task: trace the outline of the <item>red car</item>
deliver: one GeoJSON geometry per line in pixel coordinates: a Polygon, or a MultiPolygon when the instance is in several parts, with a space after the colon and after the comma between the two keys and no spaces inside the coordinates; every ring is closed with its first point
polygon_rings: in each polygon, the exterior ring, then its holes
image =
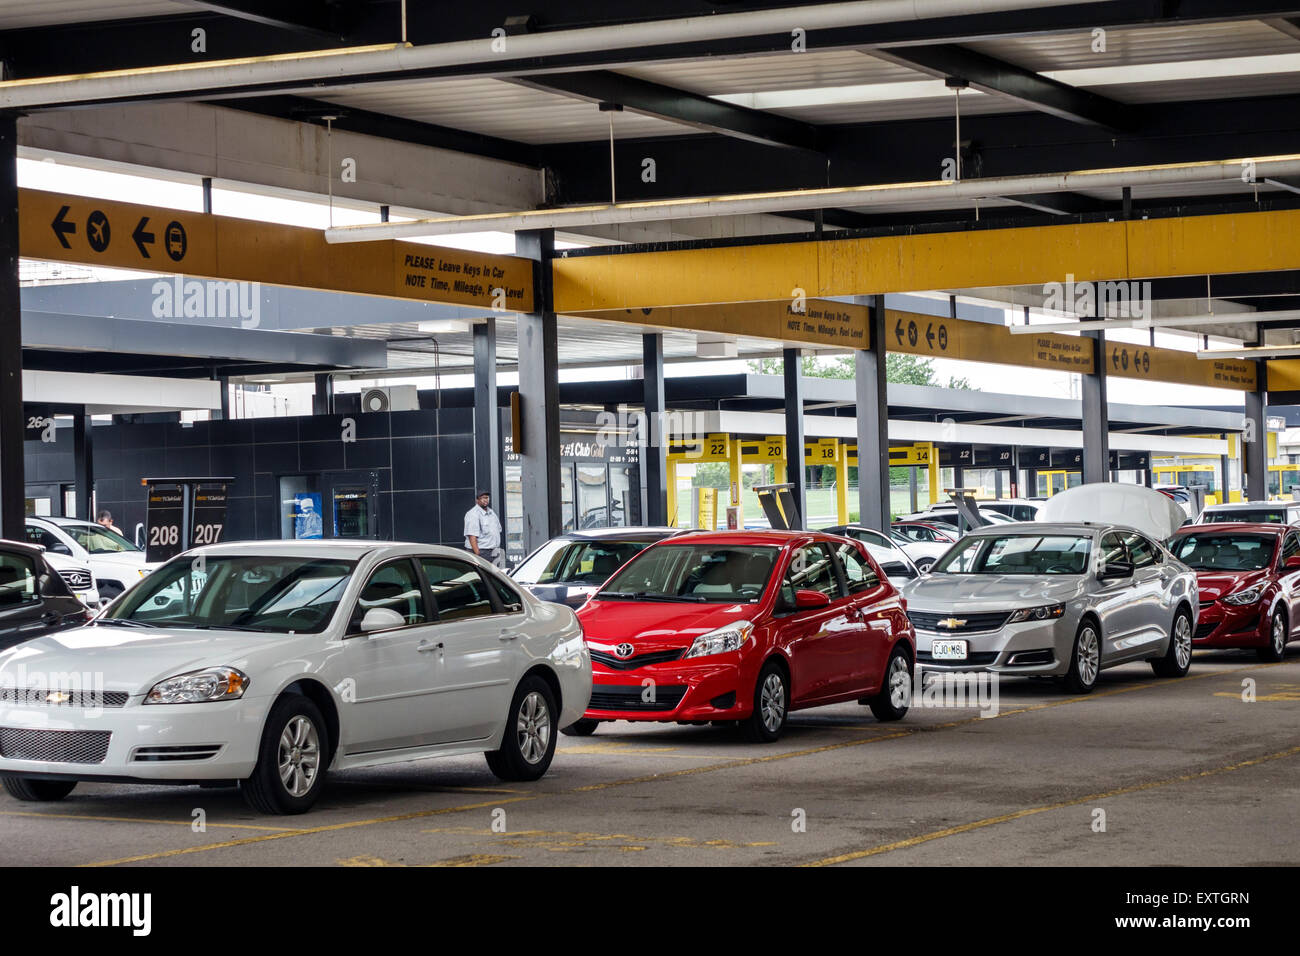
{"type": "Polygon", "coordinates": [[[655,543],[631,559],[578,611],[592,659],[594,689],[586,716],[564,732],[581,736],[593,732],[600,721],[739,722],[754,741],[767,742],[779,738],[790,710],[854,700],[869,705],[878,720],[898,720],[908,712],[916,641],[902,598],[859,542],[827,534],[794,531],[696,533],[655,543]]]}
{"type": "Polygon", "coordinates": [[[1193,648],[1255,648],[1263,661],[1282,661],[1287,643],[1294,639],[1300,620],[1300,530],[1279,524],[1215,523],[1186,526],[1169,539],[1170,550],[1180,561],[1197,571],[1200,600],[1199,623],[1193,637],[1193,648]]]}

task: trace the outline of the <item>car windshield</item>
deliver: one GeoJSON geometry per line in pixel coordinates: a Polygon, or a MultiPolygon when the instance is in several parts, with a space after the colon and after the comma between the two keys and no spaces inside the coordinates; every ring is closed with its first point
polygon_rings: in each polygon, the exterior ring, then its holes
{"type": "Polygon", "coordinates": [[[332,559],[264,556],[208,555],[201,559],[175,558],[148,576],[98,619],[101,623],[178,628],[247,630],[280,633],[319,633],[328,626],[355,567],[355,562],[332,559]]]}
{"type": "Polygon", "coordinates": [[[1203,513],[1202,523],[1267,523],[1280,524],[1289,522],[1286,509],[1266,508],[1256,509],[1208,510],[1203,513]]]}
{"type": "Polygon", "coordinates": [[[712,603],[751,603],[759,600],[765,590],[779,551],[776,547],[681,543],[656,545],[639,553],[596,594],[598,599],[624,600],[631,599],[712,603]]]}
{"type": "Polygon", "coordinates": [[[521,564],[512,575],[519,583],[546,585],[557,584],[600,585],[633,556],[646,548],[652,542],[609,539],[581,540],[560,540],[549,542],[521,564]]]}
{"type": "Polygon", "coordinates": [[[938,562],[933,569],[935,573],[1010,575],[1078,575],[1086,572],[1091,548],[1091,538],[1087,536],[1030,534],[1002,535],[989,534],[967,537],[955,545],[938,562]]]}
{"type": "Polygon", "coordinates": [[[1175,537],[1171,542],[1173,555],[1194,570],[1251,571],[1267,567],[1272,560],[1276,543],[1275,536],[1266,535],[1218,532],[1189,533],[1175,537]]]}
{"type": "Polygon", "coordinates": [[[70,536],[83,548],[91,554],[103,554],[141,551],[135,545],[120,535],[104,527],[90,525],[70,524],[59,526],[61,530],[70,536]]]}

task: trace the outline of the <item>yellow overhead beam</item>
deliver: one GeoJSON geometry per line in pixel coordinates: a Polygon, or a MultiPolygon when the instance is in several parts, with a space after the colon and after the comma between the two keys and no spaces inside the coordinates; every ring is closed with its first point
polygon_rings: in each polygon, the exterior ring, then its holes
{"type": "Polygon", "coordinates": [[[20,255],[25,258],[307,288],[473,306],[512,312],[533,310],[532,262],[527,259],[396,241],[343,245],[328,245],[321,230],[149,206],[23,189],[19,191],[20,255]]]}
{"type": "Polygon", "coordinates": [[[876,237],[563,258],[553,262],[555,310],[568,313],[768,300],[790,300],[800,288],[808,298],[1060,282],[1072,274],[1076,281],[1121,280],[1300,268],[1300,209],[1178,218],[966,231],[937,234],[876,237]]]}

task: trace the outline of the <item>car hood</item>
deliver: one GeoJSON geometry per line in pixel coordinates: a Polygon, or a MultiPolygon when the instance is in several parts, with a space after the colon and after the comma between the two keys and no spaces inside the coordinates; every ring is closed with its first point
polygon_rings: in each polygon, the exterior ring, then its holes
{"type": "Polygon", "coordinates": [[[1159,541],[1167,540],[1186,520],[1187,515],[1177,502],[1158,491],[1142,486],[1110,482],[1100,482],[1075,486],[1053,496],[1037,511],[1036,520],[1040,522],[1072,524],[1083,521],[1124,526],[1134,528],[1159,541]]]}
{"type": "Polygon", "coordinates": [[[1213,571],[1197,572],[1197,584],[1201,602],[1206,603],[1213,601],[1233,592],[1265,581],[1268,576],[1267,568],[1255,571],[1228,572],[1224,571],[1213,571]]]}
{"type": "Polygon", "coordinates": [[[705,605],[627,600],[591,600],[577,613],[588,641],[600,644],[634,643],[638,653],[689,647],[695,637],[738,620],[753,619],[759,612],[756,604],[705,605]]]}
{"type": "Polygon", "coordinates": [[[144,694],[159,681],[178,674],[210,666],[227,665],[246,669],[249,656],[295,640],[285,635],[181,629],[140,629],[112,626],[89,626],[63,631],[30,640],[0,652],[0,686],[43,686],[51,679],[66,681],[80,680],[84,689],[125,690],[134,696],[144,694]]]}
{"type": "Polygon", "coordinates": [[[968,575],[939,573],[918,579],[908,584],[902,592],[907,601],[909,610],[947,612],[957,609],[968,611],[986,607],[990,610],[1009,610],[1017,607],[1066,602],[1083,592],[1085,577],[1080,575],[968,575]]]}

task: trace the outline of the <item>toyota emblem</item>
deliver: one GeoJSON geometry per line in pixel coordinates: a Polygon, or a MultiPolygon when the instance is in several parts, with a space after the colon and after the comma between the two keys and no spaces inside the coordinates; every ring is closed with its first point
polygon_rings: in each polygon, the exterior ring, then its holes
{"type": "Polygon", "coordinates": [[[634,648],[632,644],[628,643],[621,643],[614,648],[614,652],[617,657],[624,659],[631,657],[634,652],[634,648]]]}

